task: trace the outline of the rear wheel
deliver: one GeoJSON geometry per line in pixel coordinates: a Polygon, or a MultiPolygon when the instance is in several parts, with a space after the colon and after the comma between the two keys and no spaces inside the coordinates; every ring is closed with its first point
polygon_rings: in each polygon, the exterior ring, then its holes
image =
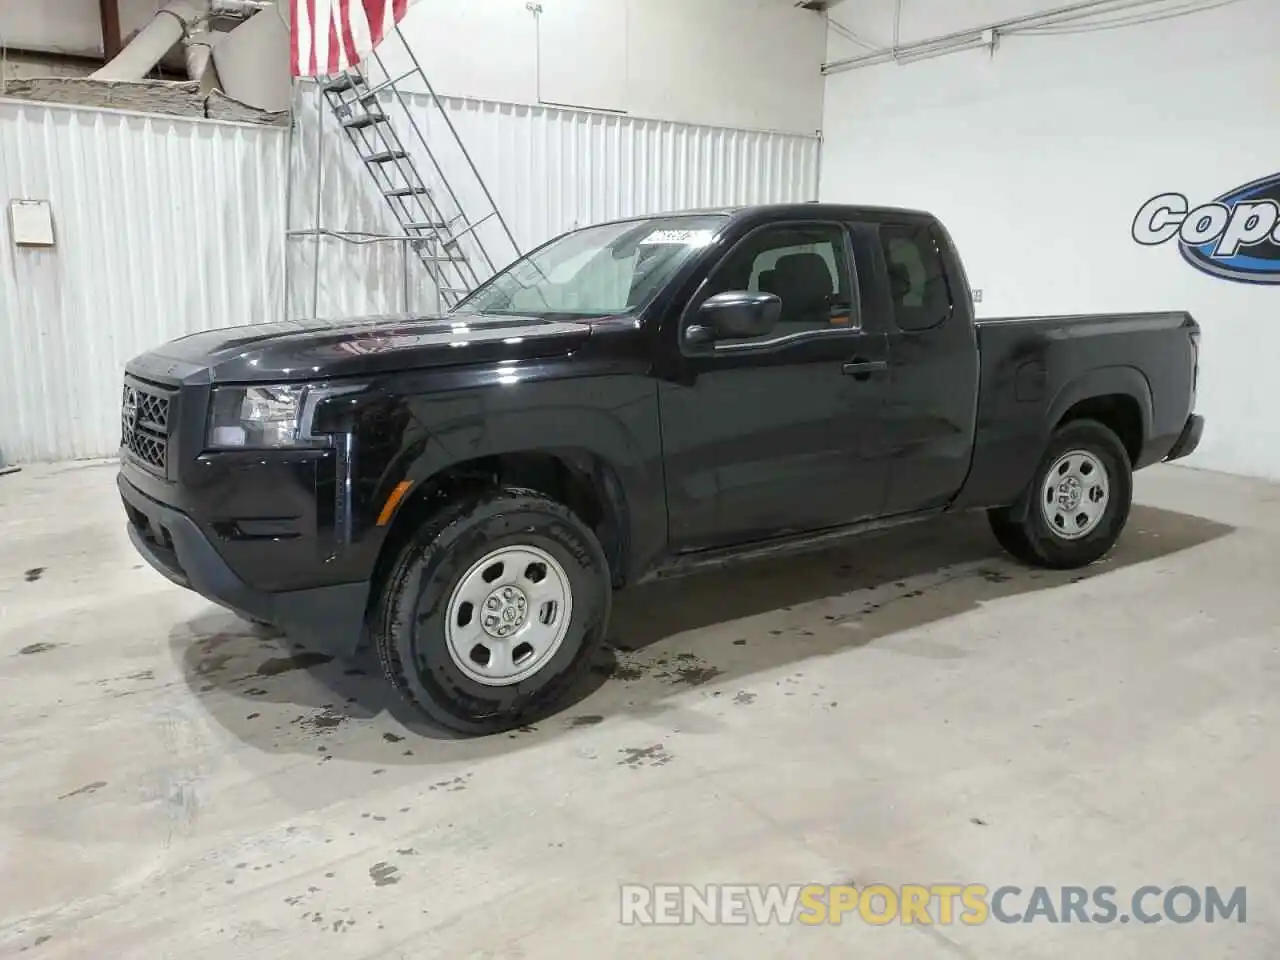
{"type": "Polygon", "coordinates": [[[1034,565],[1064,569],[1084,566],[1099,559],[1112,549],[1127,522],[1132,500],[1132,468],[1127,451],[1114,432],[1100,422],[1085,419],[1068,422],[1054,433],[1029,488],[1030,501],[1021,512],[1008,507],[988,512],[993,533],[1002,547],[1019,561],[1034,565]]]}
{"type": "Polygon", "coordinates": [[[507,487],[452,504],[430,519],[408,539],[383,586],[373,624],[374,645],[387,676],[406,699],[436,724],[466,734],[496,733],[520,725],[554,706],[588,666],[594,653],[602,646],[610,612],[611,588],[607,562],[595,535],[569,508],[535,491],[507,487]]]}

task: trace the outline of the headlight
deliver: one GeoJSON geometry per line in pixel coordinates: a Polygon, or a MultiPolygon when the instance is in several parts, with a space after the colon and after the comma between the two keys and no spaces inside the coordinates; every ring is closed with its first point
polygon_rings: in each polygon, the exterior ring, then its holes
{"type": "Polygon", "coordinates": [[[312,427],[317,405],[324,399],[362,389],[358,387],[323,387],[307,385],[274,385],[255,387],[230,387],[214,388],[208,431],[209,447],[226,449],[249,448],[313,447],[323,445],[327,438],[313,435],[312,427]]]}

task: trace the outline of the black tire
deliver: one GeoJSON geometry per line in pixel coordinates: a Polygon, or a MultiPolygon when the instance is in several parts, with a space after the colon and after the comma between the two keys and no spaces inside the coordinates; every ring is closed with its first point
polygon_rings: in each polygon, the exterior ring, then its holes
{"type": "Polygon", "coordinates": [[[449,730],[470,735],[494,734],[518,727],[549,712],[581,676],[603,644],[610,614],[612,589],[607,560],[595,535],[569,508],[536,491],[504,487],[451,503],[412,533],[386,577],[370,625],[378,660],[397,691],[430,721],[449,730]],[[533,675],[507,686],[484,685],[462,671],[450,653],[445,633],[450,596],[470,568],[495,549],[516,545],[541,549],[557,561],[570,584],[572,601],[567,630],[554,653],[533,675]]]}
{"type": "Polygon", "coordinates": [[[1016,559],[1026,564],[1057,569],[1079,568],[1099,560],[1113,548],[1126,525],[1132,502],[1132,467],[1127,450],[1113,431],[1097,421],[1082,419],[1069,422],[1055,431],[1029,485],[1025,507],[1016,506],[989,511],[988,516],[993,533],[999,544],[1016,559]],[[1090,454],[1106,470],[1109,493],[1103,514],[1090,532],[1073,540],[1062,535],[1059,528],[1048,520],[1040,502],[1049,471],[1067,454],[1076,451],[1090,454]]]}
{"type": "Polygon", "coordinates": [[[1006,510],[989,510],[988,518],[991,529],[998,544],[1015,559],[1027,565],[1040,565],[1040,561],[1031,546],[1023,525],[1009,519],[1006,510]]]}

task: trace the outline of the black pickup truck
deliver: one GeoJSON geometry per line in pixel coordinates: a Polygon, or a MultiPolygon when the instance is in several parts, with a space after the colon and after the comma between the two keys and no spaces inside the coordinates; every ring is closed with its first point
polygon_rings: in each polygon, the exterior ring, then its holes
{"type": "Polygon", "coordinates": [[[133,544],[167,578],[251,619],[272,624],[305,646],[345,656],[370,639],[391,683],[432,721],[475,735],[502,731],[554,706],[604,641],[613,590],[654,577],[822,545],[865,531],[960,510],[985,509],[998,543],[1024,563],[1073,568],[1100,559],[1119,538],[1130,511],[1132,470],[1194,451],[1204,424],[1194,412],[1200,329],[1186,312],[975,320],[967,277],[948,234],[932,215],[907,210],[799,203],[639,218],[582,228],[550,241],[489,280],[445,316],[261,324],[193,334],[130,361],[124,379],[119,487],[133,544]]]}

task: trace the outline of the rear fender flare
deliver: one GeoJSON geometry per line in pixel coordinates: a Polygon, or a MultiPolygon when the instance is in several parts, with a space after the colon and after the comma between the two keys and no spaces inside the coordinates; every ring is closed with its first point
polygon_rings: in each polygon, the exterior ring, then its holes
{"type": "MultiPolygon", "coordinates": [[[[1153,395],[1149,382],[1141,371],[1130,365],[1116,365],[1093,369],[1063,386],[1048,405],[1042,429],[1043,447],[1035,462],[1037,464],[1058,425],[1073,406],[1091,398],[1115,395],[1129,396],[1137,403],[1141,418],[1144,439],[1152,436],[1154,417],[1153,395]]],[[[1019,521],[1025,519],[1031,499],[1034,476],[1029,478],[1022,494],[1010,510],[1010,518],[1019,521]]]]}

